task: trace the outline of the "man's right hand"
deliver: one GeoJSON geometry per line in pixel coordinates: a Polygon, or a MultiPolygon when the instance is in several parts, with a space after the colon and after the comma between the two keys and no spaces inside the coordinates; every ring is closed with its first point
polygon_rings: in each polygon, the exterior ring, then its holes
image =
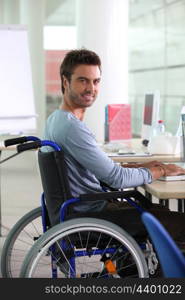
{"type": "Polygon", "coordinates": [[[148,168],[152,174],[153,180],[155,180],[163,176],[175,176],[183,174],[185,174],[185,169],[175,164],[160,164],[162,165],[150,167],[148,168]]]}
{"type": "Polygon", "coordinates": [[[174,176],[178,175],[185,174],[185,169],[175,164],[164,164],[163,163],[162,168],[164,168],[165,172],[165,176],[174,176]]]}

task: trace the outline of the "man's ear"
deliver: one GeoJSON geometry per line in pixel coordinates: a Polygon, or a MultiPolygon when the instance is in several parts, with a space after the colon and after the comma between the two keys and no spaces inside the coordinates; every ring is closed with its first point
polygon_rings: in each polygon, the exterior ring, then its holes
{"type": "Polygon", "coordinates": [[[66,88],[68,83],[68,79],[63,75],[62,77],[63,81],[62,79],[63,83],[63,87],[66,88]]]}

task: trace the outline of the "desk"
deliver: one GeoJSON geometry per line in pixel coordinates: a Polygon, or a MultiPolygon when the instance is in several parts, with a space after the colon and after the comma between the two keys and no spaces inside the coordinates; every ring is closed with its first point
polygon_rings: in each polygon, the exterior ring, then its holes
{"type": "Polygon", "coordinates": [[[143,156],[134,156],[136,155],[131,156],[121,155],[116,155],[115,153],[115,156],[111,154],[110,158],[114,160],[115,162],[124,163],[129,162],[127,163],[134,162],[140,163],[145,162],[149,162],[155,160],[157,160],[163,162],[179,162],[180,160],[180,156],[172,155],[161,155],[143,156]]]}
{"type": "MultiPolygon", "coordinates": [[[[149,162],[155,160],[161,161],[164,162],[179,162],[180,160],[180,155],[159,155],[143,156],[129,155],[128,157],[125,153],[125,155],[118,155],[116,150],[109,155],[109,150],[112,148],[105,144],[101,148],[116,162],[129,162],[127,163],[134,162],[139,162],[137,163],[144,162],[149,162]]],[[[132,150],[132,149],[137,153],[142,153],[146,152],[147,148],[146,147],[142,145],[142,140],[138,138],[137,138],[129,140],[118,143],[119,144],[115,143],[116,146],[114,147],[114,143],[112,143],[114,149],[115,148],[125,149],[127,148],[132,150]]]]}
{"type": "MultiPolygon", "coordinates": [[[[158,198],[160,202],[164,205],[168,204],[168,200],[171,199],[177,199],[178,201],[178,211],[184,211],[185,197],[185,181],[164,182],[164,181],[157,180],[152,183],[141,187],[144,188],[145,192],[150,199],[152,200],[152,195],[157,198],[158,198]]],[[[180,160],[180,155],[165,155],[139,156],[135,156],[117,155],[115,152],[115,156],[111,153],[111,157],[115,162],[124,163],[136,162],[137,163],[147,162],[151,161],[156,160],[163,162],[179,162],[180,160]]],[[[140,152],[145,151],[146,147],[142,146],[141,139],[133,139],[126,145],[132,149],[136,150],[136,152],[140,152]]]]}
{"type": "Polygon", "coordinates": [[[150,193],[149,194],[154,196],[160,200],[164,205],[166,201],[167,203],[168,201],[168,199],[177,199],[178,201],[178,211],[184,211],[185,197],[185,181],[170,181],[168,182],[157,180],[149,184],[147,184],[143,186],[144,189],[146,193],[150,193]]]}

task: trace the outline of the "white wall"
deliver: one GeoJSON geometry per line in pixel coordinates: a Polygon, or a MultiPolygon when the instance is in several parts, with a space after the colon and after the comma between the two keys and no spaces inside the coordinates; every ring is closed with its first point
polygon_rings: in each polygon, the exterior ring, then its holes
{"type": "Polygon", "coordinates": [[[77,44],[79,48],[84,47],[95,51],[100,57],[102,61],[102,74],[101,91],[96,103],[88,111],[86,117],[86,122],[96,136],[98,141],[103,141],[104,137],[104,114],[106,104],[117,103],[128,103],[128,20],[128,0],[123,0],[77,0],[77,44]]]}
{"type": "Polygon", "coordinates": [[[162,1],[145,0],[134,2],[130,7],[129,38],[130,42],[129,47],[129,101],[132,105],[133,127],[135,133],[140,134],[142,121],[142,110],[144,102],[144,93],[149,90],[159,90],[161,94],[160,117],[166,124],[167,130],[175,134],[178,126],[181,108],[185,103],[185,86],[184,82],[185,78],[185,28],[184,24],[185,16],[185,1],[162,1]]]}

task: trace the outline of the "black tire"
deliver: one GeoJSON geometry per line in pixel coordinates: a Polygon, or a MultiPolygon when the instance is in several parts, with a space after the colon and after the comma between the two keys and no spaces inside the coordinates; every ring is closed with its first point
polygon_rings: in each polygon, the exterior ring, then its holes
{"type": "MultiPolygon", "coordinates": [[[[131,274],[127,277],[148,277],[148,270],[144,254],[139,246],[133,238],[126,232],[118,226],[110,222],[103,220],[92,218],[77,218],[57,225],[50,229],[34,244],[25,258],[21,270],[20,277],[25,278],[44,278],[42,277],[50,278],[52,273],[51,270],[51,258],[55,260],[54,265],[59,267],[58,277],[83,277],[81,278],[94,277],[99,278],[104,276],[109,277],[124,277],[119,275],[120,270],[116,270],[116,273],[110,274],[108,270],[105,275],[105,268],[101,269],[103,264],[102,257],[98,257],[101,246],[105,241],[105,249],[109,251],[110,245],[115,248],[114,252],[107,252],[110,256],[116,267],[117,261],[115,260],[124,260],[125,252],[130,255],[129,260],[129,265],[122,267],[126,268],[130,267],[130,262],[132,262],[132,269],[134,273],[131,274]],[[82,252],[82,261],[78,261],[79,257],[73,249],[82,252]],[[75,260],[75,272],[71,271],[72,267],[71,258],[75,260]],[[54,251],[52,249],[52,247],[56,247],[54,251]],[[95,252],[97,248],[97,254],[95,252]]],[[[121,270],[123,275],[125,270],[121,270]]]]}
{"type": "Polygon", "coordinates": [[[1,267],[2,277],[6,278],[10,278],[19,277],[21,266],[24,259],[29,250],[35,242],[43,233],[42,224],[41,211],[41,207],[38,207],[29,212],[20,219],[13,227],[8,234],[2,249],[1,260],[1,267]]]}

